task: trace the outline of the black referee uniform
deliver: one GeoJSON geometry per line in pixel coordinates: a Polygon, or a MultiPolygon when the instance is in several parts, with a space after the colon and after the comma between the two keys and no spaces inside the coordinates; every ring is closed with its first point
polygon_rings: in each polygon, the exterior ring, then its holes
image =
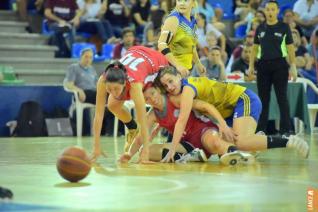
{"type": "Polygon", "coordinates": [[[263,109],[258,124],[258,130],[266,132],[268,119],[271,88],[273,84],[276,95],[280,111],[280,133],[282,134],[289,133],[291,128],[289,106],[287,96],[287,92],[289,72],[289,66],[285,58],[288,57],[287,46],[293,43],[291,31],[289,25],[279,21],[273,25],[269,25],[265,22],[258,27],[255,34],[254,43],[255,44],[259,45],[258,55],[256,55],[258,60],[256,64],[257,74],[257,83],[258,93],[262,103],[263,109]]]}

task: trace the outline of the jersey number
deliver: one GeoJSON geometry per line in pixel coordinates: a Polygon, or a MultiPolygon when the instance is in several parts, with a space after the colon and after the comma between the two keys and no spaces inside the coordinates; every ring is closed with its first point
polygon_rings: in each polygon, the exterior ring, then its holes
{"type": "Polygon", "coordinates": [[[128,66],[131,70],[136,71],[137,71],[137,66],[141,63],[145,61],[143,58],[137,58],[133,56],[132,57],[132,53],[129,53],[119,60],[123,65],[128,66]]]}

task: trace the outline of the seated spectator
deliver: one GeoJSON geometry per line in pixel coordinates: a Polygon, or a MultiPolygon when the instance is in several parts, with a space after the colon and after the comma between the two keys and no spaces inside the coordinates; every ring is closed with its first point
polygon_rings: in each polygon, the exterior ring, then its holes
{"type": "Polygon", "coordinates": [[[303,27],[305,36],[309,38],[311,34],[317,25],[318,23],[318,2],[315,0],[297,0],[295,4],[294,5],[293,10],[295,14],[295,19],[296,23],[303,27]]]}
{"type": "Polygon", "coordinates": [[[249,61],[252,50],[253,45],[251,44],[246,44],[243,46],[243,50],[241,55],[240,58],[233,62],[231,69],[231,72],[240,72],[244,74],[244,80],[247,81],[252,81],[256,80],[256,76],[255,74],[250,78],[248,77],[248,73],[247,73],[249,66],[249,61]]]}
{"type": "MultiPolygon", "coordinates": [[[[207,41],[207,35],[211,33],[212,34],[213,32],[213,34],[220,44],[220,45],[222,52],[225,52],[226,44],[226,39],[224,35],[210,23],[207,22],[206,19],[205,15],[202,13],[198,13],[196,18],[197,22],[197,26],[196,33],[198,37],[198,46],[200,50],[199,52],[200,56],[206,56],[208,55],[208,51],[207,51],[209,47],[217,45],[216,43],[211,43],[214,45],[209,45],[207,41]]],[[[213,36],[211,35],[210,35],[211,37],[213,36]]],[[[214,38],[209,38],[212,39],[214,38]]]]}
{"type": "Polygon", "coordinates": [[[77,29],[78,32],[84,32],[94,34],[98,34],[103,44],[104,43],[111,43],[116,42],[112,28],[110,24],[107,20],[103,20],[99,19],[103,16],[103,11],[101,7],[101,3],[97,0],[77,0],[77,3],[81,11],[82,10],[83,11],[82,15],[80,19],[80,24],[78,28],[77,29]]]}
{"type": "Polygon", "coordinates": [[[136,4],[132,7],[131,14],[132,20],[135,26],[135,30],[137,38],[138,38],[141,40],[145,25],[147,24],[151,6],[150,0],[137,0],[136,4]]]}
{"type": "Polygon", "coordinates": [[[155,45],[158,41],[161,30],[161,26],[163,22],[163,19],[165,15],[165,11],[160,9],[156,9],[156,10],[151,11],[150,18],[150,20],[146,25],[144,29],[143,43],[144,45],[154,47],[158,45],[155,45]]]}
{"type": "Polygon", "coordinates": [[[259,4],[256,2],[252,2],[246,9],[247,14],[246,14],[245,18],[242,19],[238,21],[234,24],[234,28],[238,28],[238,27],[243,25],[247,25],[246,33],[247,33],[251,30],[252,26],[252,21],[253,23],[254,18],[256,18],[257,8],[258,10],[259,4]]]}
{"type": "Polygon", "coordinates": [[[137,44],[136,42],[134,30],[128,27],[124,29],[122,33],[123,39],[122,37],[122,42],[118,44],[114,47],[113,54],[113,59],[120,59],[125,53],[129,48],[137,44]]]}
{"type": "Polygon", "coordinates": [[[234,7],[235,7],[234,11],[234,15],[236,15],[237,16],[239,20],[243,20],[246,16],[248,12],[249,5],[251,0],[235,0],[234,3],[234,7]]]}
{"type": "MultiPolygon", "coordinates": [[[[210,79],[215,79],[219,81],[225,81],[226,77],[225,72],[225,66],[221,56],[221,51],[220,47],[216,46],[213,47],[209,49],[209,53],[207,58],[203,58],[201,59],[201,63],[206,67],[206,71],[205,75],[201,75],[201,76],[205,76],[209,78],[210,79]]],[[[195,65],[194,70],[192,73],[193,76],[200,76],[196,67],[195,65]]]]}
{"type": "Polygon", "coordinates": [[[243,46],[246,45],[253,45],[254,39],[254,32],[252,31],[250,31],[246,36],[244,40],[242,45],[238,45],[233,51],[226,67],[226,73],[230,73],[231,72],[231,68],[233,64],[234,61],[240,58],[243,50],[243,46]]]}
{"type": "MultiPolygon", "coordinates": [[[[214,33],[213,32],[209,32],[208,34],[207,32],[206,40],[208,45],[207,46],[207,47],[203,48],[203,54],[201,55],[205,56],[208,56],[209,48],[215,46],[220,46],[221,41],[220,40],[218,41],[214,33]]],[[[221,53],[224,64],[226,62],[228,57],[227,58],[227,54],[225,50],[224,52],[221,47],[221,53]]],[[[224,46],[223,48],[225,48],[224,46]]]]}
{"type": "MultiPolygon", "coordinates": [[[[87,48],[81,51],[80,57],[80,61],[69,66],[63,83],[66,88],[70,90],[78,92],[79,100],[86,103],[96,104],[96,86],[98,78],[96,71],[92,65],[93,57],[93,49],[87,48]]],[[[105,114],[108,120],[113,119],[113,115],[108,110],[105,114]]],[[[113,127],[103,128],[108,130],[107,133],[111,135],[113,127]]],[[[111,121],[107,121],[104,123],[114,123],[111,121]]],[[[86,133],[89,134],[89,132],[86,133]]]]}
{"type": "Polygon", "coordinates": [[[299,32],[298,33],[297,29],[292,29],[293,42],[295,47],[296,65],[296,66],[298,69],[307,70],[312,70],[313,66],[313,59],[309,54],[306,48],[302,45],[301,44],[301,40],[299,32]]]}
{"type": "Polygon", "coordinates": [[[74,34],[75,28],[79,26],[80,22],[80,17],[82,13],[78,8],[78,6],[75,0],[63,1],[47,0],[45,6],[45,16],[48,20],[48,25],[50,29],[54,32],[52,39],[52,43],[58,47],[58,51],[56,53],[55,57],[70,57],[70,50],[74,40],[74,34]],[[67,45],[64,34],[68,33],[69,45],[67,45]]]}
{"type": "Polygon", "coordinates": [[[205,18],[207,23],[212,23],[216,21],[214,10],[212,6],[205,0],[198,0],[198,6],[195,10],[196,13],[200,13],[204,14],[206,18],[205,18]]]}
{"type": "Polygon", "coordinates": [[[214,18],[212,23],[219,31],[224,32],[226,27],[222,20],[223,18],[224,12],[222,8],[223,7],[215,7],[214,10],[215,14],[215,18],[214,18]]]}
{"type": "Polygon", "coordinates": [[[36,10],[39,15],[43,16],[44,10],[44,0],[18,0],[16,2],[17,4],[17,8],[19,15],[20,20],[24,22],[28,22],[29,26],[26,27],[26,30],[31,33],[35,30],[31,28],[31,23],[32,21],[28,15],[28,11],[31,10],[36,10]]]}
{"type": "Polygon", "coordinates": [[[301,39],[301,43],[302,45],[307,46],[308,44],[307,40],[302,31],[302,28],[296,23],[295,19],[295,15],[292,9],[286,9],[283,14],[283,22],[289,24],[289,25],[291,29],[295,29],[299,32],[301,39]]]}
{"type": "Polygon", "coordinates": [[[122,37],[122,29],[129,26],[129,22],[130,12],[131,8],[129,8],[130,3],[123,1],[125,0],[103,0],[102,4],[102,8],[103,18],[106,20],[111,24],[114,35],[118,38],[122,37]]]}

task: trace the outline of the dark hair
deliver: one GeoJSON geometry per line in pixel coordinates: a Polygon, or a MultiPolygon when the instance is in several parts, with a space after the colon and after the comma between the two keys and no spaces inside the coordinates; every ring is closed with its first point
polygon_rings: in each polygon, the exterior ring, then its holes
{"type": "Polygon", "coordinates": [[[150,17],[151,17],[151,21],[153,24],[154,30],[159,29],[161,28],[163,20],[163,18],[165,15],[165,11],[161,9],[156,10],[152,11],[150,17]]]}
{"type": "Polygon", "coordinates": [[[270,4],[268,3],[273,3],[277,5],[278,9],[279,7],[279,3],[275,0],[268,0],[265,5],[270,4]]]}
{"type": "Polygon", "coordinates": [[[198,17],[199,15],[204,21],[204,28],[203,31],[204,29],[204,34],[208,33],[207,32],[207,26],[206,15],[202,13],[198,13],[198,17]]]}
{"type": "Polygon", "coordinates": [[[123,37],[128,33],[133,33],[133,35],[135,35],[135,31],[130,27],[125,27],[124,29],[123,27],[122,36],[123,37]]]}
{"type": "Polygon", "coordinates": [[[173,66],[164,66],[166,67],[161,67],[159,70],[158,74],[154,81],[154,85],[160,89],[162,93],[166,93],[166,91],[160,80],[165,74],[170,74],[175,76],[179,75],[179,73],[175,67],[173,66]]]}
{"type": "Polygon", "coordinates": [[[110,82],[122,84],[126,84],[125,83],[127,79],[126,69],[124,65],[118,61],[117,61],[110,63],[106,68],[103,74],[105,81],[106,82],[110,82]]]}

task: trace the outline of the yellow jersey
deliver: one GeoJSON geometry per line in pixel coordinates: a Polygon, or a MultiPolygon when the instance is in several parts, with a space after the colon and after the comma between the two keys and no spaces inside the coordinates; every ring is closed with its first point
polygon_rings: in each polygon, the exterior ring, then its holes
{"type": "Polygon", "coordinates": [[[178,18],[179,23],[176,33],[169,44],[170,45],[168,45],[172,53],[179,63],[185,67],[190,70],[192,69],[193,51],[194,48],[196,48],[197,40],[197,36],[195,32],[196,30],[196,22],[195,18],[191,15],[191,22],[187,19],[181,14],[177,11],[175,10],[170,13],[168,17],[174,16],[178,18]]]}
{"type": "Polygon", "coordinates": [[[187,86],[191,87],[195,93],[195,98],[209,103],[215,106],[224,118],[228,118],[232,115],[237,102],[240,96],[247,89],[244,87],[236,84],[219,82],[215,80],[211,80],[206,77],[190,77],[186,79],[182,79],[182,87],[187,86]]]}

